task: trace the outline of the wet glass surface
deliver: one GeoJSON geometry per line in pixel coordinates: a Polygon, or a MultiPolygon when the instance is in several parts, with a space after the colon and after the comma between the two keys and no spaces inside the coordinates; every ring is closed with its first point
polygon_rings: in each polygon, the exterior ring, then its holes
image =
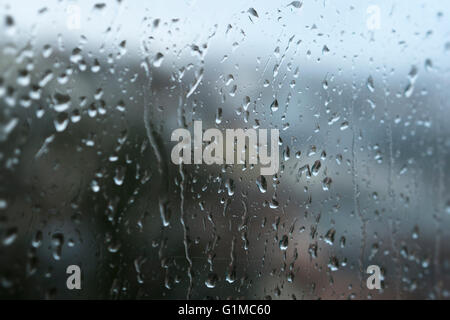
{"type": "Polygon", "coordinates": [[[395,1],[378,4],[368,1],[226,1],[138,1],[0,1],[0,298],[202,299],[206,298],[289,299],[444,299],[449,297],[450,185],[450,92],[450,6],[443,1],[395,1]],[[195,121],[202,121],[203,129],[279,129],[279,171],[262,177],[259,164],[173,164],[171,133],[179,127],[193,132],[195,121]],[[82,271],[81,290],[67,290],[67,266],[78,265],[82,271]],[[381,267],[381,290],[368,290],[366,268],[371,265],[381,267]]]}

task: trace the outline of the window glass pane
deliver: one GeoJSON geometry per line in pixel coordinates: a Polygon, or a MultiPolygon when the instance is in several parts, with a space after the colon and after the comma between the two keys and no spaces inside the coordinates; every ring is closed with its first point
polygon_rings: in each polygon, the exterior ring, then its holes
{"type": "Polygon", "coordinates": [[[205,298],[290,299],[443,299],[449,296],[450,187],[449,74],[450,66],[449,5],[441,1],[342,1],[233,1],[221,2],[201,0],[171,1],[7,1],[0,2],[0,298],[201,299],[205,298]],[[68,288],[68,266],[80,267],[82,290],[68,288]],[[367,288],[368,266],[379,266],[381,289],[367,288]],[[239,138],[233,148],[234,134],[239,138]]]}

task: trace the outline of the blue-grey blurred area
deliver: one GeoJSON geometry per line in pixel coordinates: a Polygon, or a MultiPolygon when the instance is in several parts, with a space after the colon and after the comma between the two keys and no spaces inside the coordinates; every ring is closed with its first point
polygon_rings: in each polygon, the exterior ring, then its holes
{"type": "Polygon", "coordinates": [[[56,1],[0,0],[0,298],[129,299],[448,299],[450,294],[450,136],[450,5],[443,1],[239,1],[56,1]],[[277,175],[261,177],[259,165],[176,165],[171,162],[171,132],[178,128],[193,129],[193,120],[203,120],[203,128],[280,129],[280,169],[277,175]],[[66,267],[77,264],[82,269],[82,290],[68,290],[66,267]],[[370,264],[381,267],[381,289],[368,290],[366,283],[370,264]]]}

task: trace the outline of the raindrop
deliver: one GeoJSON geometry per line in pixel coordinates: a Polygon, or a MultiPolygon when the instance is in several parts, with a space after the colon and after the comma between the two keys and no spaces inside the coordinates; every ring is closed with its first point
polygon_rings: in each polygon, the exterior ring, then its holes
{"type": "Polygon", "coordinates": [[[8,229],[7,229],[4,237],[2,243],[4,246],[8,246],[14,243],[18,236],[18,228],[16,227],[12,227],[8,229]]]}
{"type": "Polygon", "coordinates": [[[225,183],[225,186],[228,192],[229,197],[234,195],[234,187],[235,189],[234,181],[231,179],[227,179],[225,183]]]}
{"type": "Polygon", "coordinates": [[[57,132],[63,132],[67,127],[69,123],[69,117],[67,113],[65,112],[60,112],[54,120],[54,125],[57,132]]]}
{"type": "Polygon", "coordinates": [[[56,260],[61,260],[62,248],[64,241],[64,237],[62,233],[56,233],[54,234],[53,234],[51,242],[52,243],[53,251],[53,258],[56,260]]]}
{"type": "Polygon", "coordinates": [[[330,177],[326,177],[322,182],[322,187],[324,191],[328,191],[331,184],[332,183],[332,179],[330,177]]]}
{"type": "Polygon", "coordinates": [[[267,182],[265,177],[264,176],[260,176],[256,179],[256,183],[261,193],[265,193],[267,190],[267,182]]]}
{"type": "Polygon", "coordinates": [[[296,8],[301,8],[302,4],[302,1],[293,1],[287,6],[292,6],[296,8]]]}
{"type": "Polygon", "coordinates": [[[50,45],[46,44],[43,48],[42,55],[44,58],[49,58],[51,55],[53,51],[52,47],[50,45]]]}
{"type": "Polygon", "coordinates": [[[413,230],[412,235],[412,239],[418,239],[419,237],[419,227],[416,225],[413,230]]]}
{"type": "Polygon", "coordinates": [[[326,234],[324,239],[327,244],[332,245],[334,244],[336,230],[333,228],[331,228],[326,234]]]}
{"type": "Polygon", "coordinates": [[[30,75],[28,71],[24,69],[20,70],[19,70],[17,79],[17,83],[22,86],[27,86],[29,85],[31,80],[30,75]]]}
{"type": "Polygon", "coordinates": [[[42,231],[38,230],[35,235],[32,241],[32,246],[35,248],[39,248],[41,246],[43,237],[42,231]]]}
{"type": "Polygon", "coordinates": [[[214,273],[209,273],[209,274],[205,282],[205,286],[208,288],[215,288],[216,284],[218,280],[218,276],[214,273]]]}
{"type": "Polygon", "coordinates": [[[283,235],[282,238],[279,243],[280,250],[284,251],[287,250],[289,241],[287,235],[283,235]]]}
{"type": "Polygon", "coordinates": [[[222,108],[218,107],[220,108],[217,108],[216,115],[215,123],[218,124],[220,124],[222,121],[222,108]]]}
{"type": "Polygon", "coordinates": [[[55,111],[60,112],[66,111],[70,106],[71,101],[71,97],[70,96],[65,94],[55,93],[53,96],[54,104],[55,102],[54,109],[55,111]]]}
{"type": "Polygon", "coordinates": [[[278,100],[276,98],[272,103],[270,107],[270,108],[272,112],[276,112],[279,108],[278,100]]]}
{"type": "Polygon", "coordinates": [[[346,130],[349,126],[349,125],[348,121],[345,121],[341,123],[340,130],[342,131],[346,130]]]}
{"type": "Polygon", "coordinates": [[[123,184],[125,177],[125,168],[121,166],[120,166],[116,168],[115,176],[114,177],[114,181],[116,185],[121,186],[123,184]]]}
{"type": "Polygon", "coordinates": [[[82,50],[81,49],[77,47],[72,50],[72,53],[70,57],[70,61],[75,64],[78,64],[83,58],[81,54],[82,50]]]}
{"type": "Polygon", "coordinates": [[[259,17],[257,11],[253,8],[249,8],[248,11],[251,15],[257,18],[259,17]]]}
{"type": "Polygon", "coordinates": [[[8,15],[5,18],[6,34],[10,36],[14,35],[15,33],[15,22],[12,16],[8,15]]]}
{"type": "Polygon", "coordinates": [[[100,187],[97,181],[96,180],[92,180],[91,183],[91,190],[96,193],[97,192],[101,191],[100,190],[100,187]]]}
{"type": "Polygon", "coordinates": [[[331,257],[328,264],[328,268],[332,271],[337,271],[339,268],[339,262],[337,258],[335,257],[331,257]]]}
{"type": "Polygon", "coordinates": [[[314,176],[317,176],[320,168],[321,167],[321,163],[320,160],[316,160],[311,168],[311,171],[314,176]]]}
{"type": "Polygon", "coordinates": [[[158,52],[155,57],[153,62],[153,66],[157,68],[160,67],[164,59],[164,55],[162,53],[158,52]]]}
{"type": "Polygon", "coordinates": [[[367,88],[368,88],[370,92],[374,92],[375,88],[374,87],[374,81],[372,77],[373,76],[369,76],[367,80],[367,88]]]}

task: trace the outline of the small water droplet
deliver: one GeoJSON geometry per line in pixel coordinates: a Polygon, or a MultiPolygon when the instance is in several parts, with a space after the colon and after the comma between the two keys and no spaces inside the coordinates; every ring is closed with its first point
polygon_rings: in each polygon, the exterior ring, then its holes
{"type": "Polygon", "coordinates": [[[249,13],[253,16],[257,18],[259,18],[257,11],[253,8],[249,8],[248,10],[248,14],[249,13]]]}
{"type": "Polygon", "coordinates": [[[272,103],[270,107],[272,112],[276,112],[279,108],[278,100],[276,98],[272,103]]]}

